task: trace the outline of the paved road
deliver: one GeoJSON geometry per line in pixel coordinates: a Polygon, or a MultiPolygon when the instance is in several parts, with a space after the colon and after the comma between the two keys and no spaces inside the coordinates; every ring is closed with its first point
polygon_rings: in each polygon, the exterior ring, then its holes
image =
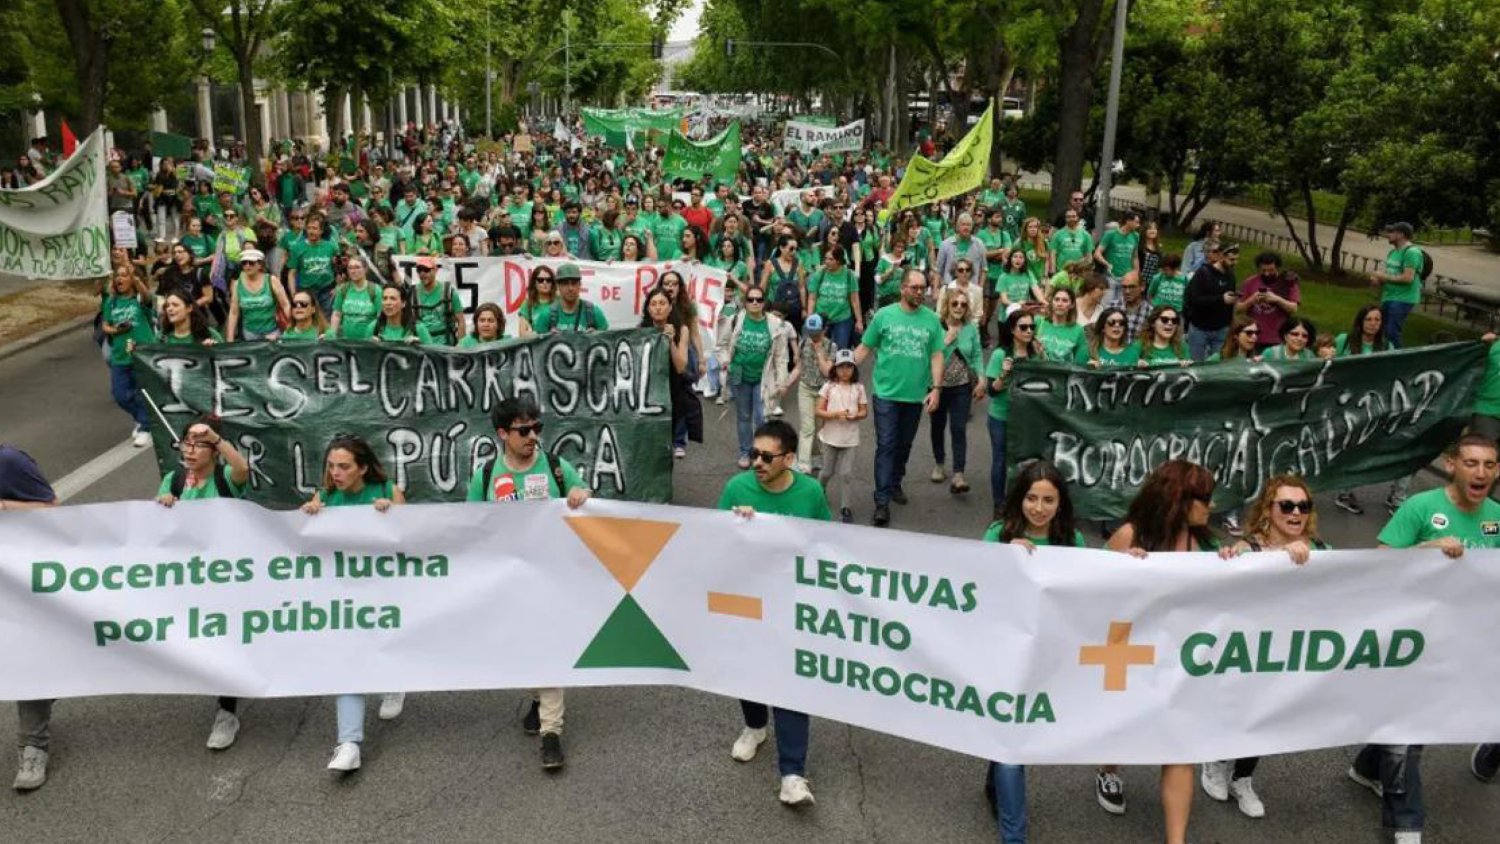
{"type": "MultiPolygon", "coordinates": [[[[661,688],[581,689],[569,694],[566,772],[551,778],[538,769],[538,744],[518,729],[523,693],[508,691],[414,695],[398,722],[372,722],[362,772],[342,782],[323,771],[336,733],[329,699],[269,699],[248,704],[238,744],[220,755],[202,748],[214,709],[209,699],[189,697],[110,697],[65,701],[57,707],[52,777],[44,789],[24,796],[0,787],[0,842],[193,842],[418,841],[805,842],[979,842],[996,840],[980,789],[983,764],[976,759],[820,719],[814,721],[809,768],[819,804],[805,813],[785,810],[776,802],[774,753],[745,766],[731,762],[727,751],[740,726],[735,702],[701,693],[661,688]]],[[[109,400],[106,372],[81,330],[0,363],[0,439],[28,449],[56,481],[124,440],[131,423],[109,400]]],[[[1354,750],[1335,748],[1265,760],[1255,780],[1269,817],[1254,822],[1199,795],[1192,827],[1195,842],[1375,844],[1378,803],[1342,776],[1354,750]]],[[[1029,771],[1032,841],[1065,844],[1161,840],[1155,770],[1140,766],[1124,771],[1131,811],[1118,819],[1096,808],[1088,769],[1048,766],[1029,771]]],[[[1428,844],[1494,842],[1500,825],[1500,798],[1467,774],[1467,748],[1431,748],[1424,768],[1431,819],[1428,844]]],[[[911,505],[895,510],[899,529],[975,537],[986,523],[990,505],[978,491],[964,501],[923,480],[931,459],[925,427],[912,462],[911,505]]],[[[681,504],[711,506],[732,468],[732,420],[713,413],[708,446],[693,448],[675,478],[681,504]]],[[[158,478],[143,451],[71,500],[76,504],[144,497],[154,491],[158,478]]],[[[1322,526],[1339,547],[1370,545],[1380,523],[1374,515],[1357,519],[1324,505],[1322,526]]],[[[988,448],[981,419],[971,425],[971,478],[977,491],[986,488],[988,448]]],[[[857,513],[867,519],[871,449],[864,448],[857,513]]],[[[14,730],[14,709],[0,706],[0,734],[14,730]]]]}

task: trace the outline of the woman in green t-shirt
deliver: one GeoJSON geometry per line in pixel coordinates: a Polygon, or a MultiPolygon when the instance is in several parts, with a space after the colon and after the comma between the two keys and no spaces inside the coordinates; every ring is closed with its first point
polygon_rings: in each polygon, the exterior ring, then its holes
{"type": "Polygon", "coordinates": [[[1021,359],[1045,359],[1044,349],[1036,338],[1036,317],[1026,310],[1018,307],[1012,309],[1002,326],[999,341],[991,355],[984,374],[987,379],[987,391],[990,397],[987,425],[992,448],[990,481],[995,518],[999,519],[1004,501],[1007,466],[1005,460],[1006,430],[1009,413],[1009,381],[1015,362],[1021,359]]]}
{"type": "Polygon", "coordinates": [[[1011,305],[1034,301],[1041,301],[1041,292],[1032,274],[1028,256],[1019,248],[1015,248],[1007,254],[1001,273],[995,282],[995,290],[999,297],[999,307],[1002,312],[1011,305]]]}
{"type": "Polygon", "coordinates": [[[503,309],[496,303],[488,302],[479,305],[476,309],[474,317],[474,332],[466,334],[456,345],[461,349],[469,349],[503,340],[505,324],[503,309]]]}
{"type": "Polygon", "coordinates": [[[876,309],[896,303],[900,300],[900,287],[905,270],[913,268],[925,271],[926,263],[919,253],[909,251],[907,242],[902,235],[892,237],[889,253],[881,255],[875,274],[876,294],[876,309]]]}
{"type": "Polygon", "coordinates": [[[1140,346],[1126,341],[1128,322],[1124,310],[1117,307],[1106,307],[1095,322],[1086,342],[1080,345],[1075,353],[1074,362],[1080,365],[1097,369],[1116,368],[1134,368],[1139,360],[1140,346]]]}
{"type": "Polygon", "coordinates": [[[326,322],[312,294],[306,291],[299,291],[292,295],[290,305],[291,320],[288,326],[281,334],[279,340],[283,342],[299,341],[303,342],[320,340],[328,329],[326,322]]]}
{"type": "Polygon", "coordinates": [[[536,317],[547,307],[553,304],[556,298],[556,282],[554,269],[545,265],[539,264],[532,269],[529,277],[526,297],[518,311],[518,336],[525,337],[534,334],[533,323],[536,317]]]}
{"type": "Polygon", "coordinates": [[[381,310],[382,298],[382,289],[370,280],[368,269],[362,257],[356,255],[349,258],[346,264],[346,281],[340,284],[334,296],[330,327],[333,338],[366,341],[374,336],[376,321],[381,310]]]}
{"type": "Polygon", "coordinates": [[[1317,359],[1313,349],[1316,341],[1316,330],[1314,324],[1306,318],[1294,315],[1288,318],[1282,325],[1282,343],[1267,350],[1263,356],[1265,360],[1294,361],[1307,361],[1317,359]]]}
{"type": "MultiPolygon", "coordinates": [[[[320,487],[300,509],[308,515],[316,515],[327,507],[372,505],[377,512],[384,513],[392,506],[406,503],[403,489],[388,479],[377,456],[364,439],[351,433],[334,437],[325,451],[325,471],[320,487]]],[[[327,767],[334,772],[349,773],[361,767],[361,746],[364,736],[365,694],[341,694],[336,699],[338,738],[334,755],[327,767]]],[[[400,715],[404,703],[404,693],[388,693],[383,696],[379,714],[382,720],[391,720],[400,715]]],[[[350,565],[359,568],[360,557],[350,559],[350,565]]]]}
{"type": "Polygon", "coordinates": [[[279,333],[278,318],[289,312],[288,300],[279,279],[265,273],[265,255],[257,249],[245,249],[240,255],[240,276],[233,283],[225,334],[231,338],[241,335],[247,341],[276,339],[279,333]]]}
{"type": "Polygon", "coordinates": [[[1085,329],[1077,320],[1074,293],[1066,287],[1053,290],[1047,302],[1047,316],[1037,318],[1038,339],[1041,343],[1048,359],[1066,361],[1073,360],[1078,349],[1085,344],[1085,329]]]}
{"type": "Polygon", "coordinates": [[[739,241],[729,237],[721,237],[714,252],[705,262],[710,267],[724,271],[726,275],[726,280],[724,296],[726,307],[733,301],[737,300],[749,277],[749,270],[741,255],[739,241]]]}
{"type": "Polygon", "coordinates": [[[1137,341],[1140,349],[1138,366],[1142,368],[1177,364],[1184,367],[1193,364],[1185,344],[1180,313],[1174,308],[1159,305],[1151,311],[1137,341]]]}
{"type": "Polygon", "coordinates": [[[131,357],[134,346],[139,343],[149,343],[155,340],[150,294],[144,279],[132,264],[115,265],[109,291],[102,300],[99,319],[102,332],[108,340],[109,348],[108,360],[112,399],[136,422],[132,434],[134,447],[143,448],[150,445],[149,415],[135,380],[131,357]]]}
{"type": "Polygon", "coordinates": [[[1242,315],[1233,319],[1223,346],[1220,350],[1207,358],[1205,362],[1213,362],[1235,360],[1245,362],[1259,362],[1260,356],[1257,352],[1260,328],[1257,323],[1250,317],[1242,315]]]}
{"type": "Polygon", "coordinates": [[[197,307],[182,291],[172,290],[163,298],[162,313],[158,330],[158,341],[165,344],[213,346],[223,341],[222,335],[208,325],[207,317],[203,310],[197,307]]]}
{"type": "Polygon", "coordinates": [[[416,255],[442,256],[443,252],[442,238],[435,230],[435,221],[432,214],[424,212],[417,215],[412,226],[413,236],[409,246],[416,255]]]}
{"type": "Polygon", "coordinates": [[[1335,340],[1336,352],[1340,357],[1383,352],[1389,349],[1388,341],[1383,330],[1384,321],[1380,306],[1372,303],[1362,307],[1356,314],[1349,332],[1339,334],[1335,340]],[[1351,343],[1350,338],[1359,338],[1351,343]]]}
{"type": "Polygon", "coordinates": [[[187,233],[179,239],[179,243],[187,247],[192,254],[194,265],[205,266],[212,262],[216,244],[214,239],[204,233],[204,224],[201,218],[194,216],[188,219],[186,225],[187,233]]]}
{"type": "Polygon", "coordinates": [[[372,338],[379,342],[417,344],[431,344],[433,340],[427,328],[415,318],[414,309],[406,298],[406,289],[400,284],[392,283],[384,286],[381,291],[381,311],[375,322],[372,338]]]}

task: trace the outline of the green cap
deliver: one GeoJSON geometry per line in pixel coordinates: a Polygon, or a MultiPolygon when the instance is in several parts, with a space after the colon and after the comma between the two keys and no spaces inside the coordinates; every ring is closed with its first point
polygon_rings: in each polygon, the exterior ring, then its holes
{"type": "Polygon", "coordinates": [[[570,262],[565,262],[558,265],[555,272],[555,277],[557,281],[570,280],[581,280],[582,276],[581,270],[577,264],[570,262]]]}

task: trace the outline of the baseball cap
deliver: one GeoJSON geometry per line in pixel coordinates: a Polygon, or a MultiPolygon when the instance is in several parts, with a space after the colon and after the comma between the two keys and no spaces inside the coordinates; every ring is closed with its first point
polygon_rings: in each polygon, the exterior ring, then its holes
{"type": "Polygon", "coordinates": [[[853,350],[845,349],[841,349],[836,352],[834,358],[834,367],[845,364],[856,365],[855,354],[853,350]]]}
{"type": "Polygon", "coordinates": [[[565,262],[558,265],[554,275],[558,282],[569,280],[581,280],[582,276],[580,267],[575,263],[569,262],[565,262]]]}
{"type": "Polygon", "coordinates": [[[251,248],[241,250],[240,257],[240,262],[253,261],[264,263],[265,259],[264,254],[259,250],[251,248]]]}
{"type": "Polygon", "coordinates": [[[805,320],[804,325],[805,329],[810,332],[822,331],[825,327],[823,317],[818,314],[812,314],[805,320]]]}
{"type": "Polygon", "coordinates": [[[418,256],[415,261],[416,266],[420,268],[435,268],[437,264],[436,260],[430,256],[418,256]]]}

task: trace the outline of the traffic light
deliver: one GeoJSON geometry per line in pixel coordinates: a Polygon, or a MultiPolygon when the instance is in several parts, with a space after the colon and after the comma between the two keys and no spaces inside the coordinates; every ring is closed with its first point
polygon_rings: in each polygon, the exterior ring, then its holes
{"type": "Polygon", "coordinates": [[[664,43],[662,39],[658,38],[653,38],[651,45],[651,53],[653,59],[662,59],[664,55],[664,43]]]}
{"type": "Polygon", "coordinates": [[[726,39],[725,46],[726,57],[732,58],[734,56],[736,43],[734,39],[726,39]]]}

